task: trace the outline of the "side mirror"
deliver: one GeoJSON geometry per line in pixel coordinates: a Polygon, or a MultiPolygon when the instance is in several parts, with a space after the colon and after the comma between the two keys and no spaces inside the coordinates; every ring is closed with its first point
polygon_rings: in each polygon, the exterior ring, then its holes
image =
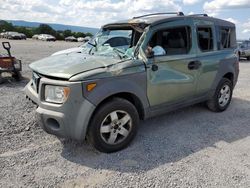
{"type": "Polygon", "coordinates": [[[11,47],[10,43],[8,42],[2,42],[2,44],[3,48],[9,51],[11,47]]]}
{"type": "Polygon", "coordinates": [[[153,58],[154,56],[154,52],[151,47],[147,47],[146,51],[145,49],[146,57],[149,58],[153,58]]]}

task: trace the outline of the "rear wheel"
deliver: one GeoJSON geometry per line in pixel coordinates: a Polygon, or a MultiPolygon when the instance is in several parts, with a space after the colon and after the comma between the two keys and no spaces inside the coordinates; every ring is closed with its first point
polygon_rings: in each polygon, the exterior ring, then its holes
{"type": "Polygon", "coordinates": [[[226,110],[229,105],[231,101],[232,96],[233,88],[232,82],[228,79],[226,78],[222,78],[222,79],[219,83],[217,87],[214,95],[211,99],[207,101],[207,105],[209,109],[215,112],[221,112],[225,110],[226,110]]]}
{"type": "Polygon", "coordinates": [[[102,152],[114,152],[122,149],[128,146],[128,145],[132,140],[136,134],[137,130],[137,127],[139,123],[139,116],[137,111],[133,104],[128,101],[124,99],[118,98],[114,98],[108,102],[99,107],[99,108],[94,115],[90,124],[88,132],[88,141],[98,150],[102,152]]]}
{"type": "Polygon", "coordinates": [[[250,56],[249,57],[248,55],[247,60],[250,60],[250,56]]]}

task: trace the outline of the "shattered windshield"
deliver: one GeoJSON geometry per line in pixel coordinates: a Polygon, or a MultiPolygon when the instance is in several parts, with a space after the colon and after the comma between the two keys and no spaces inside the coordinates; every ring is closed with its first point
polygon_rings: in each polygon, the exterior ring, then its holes
{"type": "MultiPolygon", "coordinates": [[[[133,57],[133,55],[136,43],[135,42],[135,33],[139,34],[131,28],[130,29],[126,28],[127,29],[113,29],[111,30],[107,29],[103,29],[99,32],[88,42],[82,45],[82,52],[85,53],[89,53],[90,55],[94,55],[111,56],[115,58],[120,58],[120,59],[133,57]]],[[[137,37],[139,40],[138,36],[137,37]]]]}

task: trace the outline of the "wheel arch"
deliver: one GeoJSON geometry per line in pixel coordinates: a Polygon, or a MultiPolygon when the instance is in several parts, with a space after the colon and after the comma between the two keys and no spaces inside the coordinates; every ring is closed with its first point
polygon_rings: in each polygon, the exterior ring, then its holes
{"type": "MultiPolygon", "coordinates": [[[[140,116],[140,119],[144,119],[147,115],[147,111],[149,107],[149,104],[147,96],[147,84],[146,75],[145,71],[140,73],[132,74],[128,75],[103,79],[100,79],[95,81],[97,85],[95,89],[93,91],[89,92],[85,90],[84,91],[84,97],[96,106],[96,110],[101,105],[106,102],[115,97],[117,97],[125,99],[133,104],[136,108],[140,116]]],[[[83,88],[86,89],[86,87],[83,88]]]]}
{"type": "MultiPolygon", "coordinates": [[[[124,99],[128,101],[135,106],[136,109],[138,113],[139,117],[141,120],[145,119],[146,114],[146,110],[143,105],[141,99],[140,101],[139,97],[132,93],[128,92],[120,92],[108,96],[101,101],[96,105],[96,107],[90,117],[88,125],[86,128],[86,134],[88,134],[89,130],[90,124],[93,118],[97,111],[101,106],[115,98],[120,98],[124,99]]],[[[87,138],[85,135],[85,139],[87,138]]]]}
{"type": "Polygon", "coordinates": [[[223,78],[225,78],[229,79],[232,83],[233,85],[234,81],[234,74],[231,72],[227,72],[229,73],[224,74],[223,78]]]}
{"type": "Polygon", "coordinates": [[[93,116],[100,106],[101,106],[106,103],[115,98],[120,98],[124,99],[128,101],[135,106],[136,109],[139,115],[140,120],[145,118],[145,110],[142,102],[139,98],[139,97],[132,93],[128,92],[119,92],[108,96],[98,103],[95,110],[94,111],[92,115],[93,116]]]}

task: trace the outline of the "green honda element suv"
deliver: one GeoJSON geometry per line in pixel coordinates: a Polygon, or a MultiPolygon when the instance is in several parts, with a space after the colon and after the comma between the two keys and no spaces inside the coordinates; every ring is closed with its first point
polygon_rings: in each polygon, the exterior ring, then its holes
{"type": "Polygon", "coordinates": [[[230,103],[234,87],[237,81],[239,70],[238,60],[235,50],[237,46],[236,42],[235,25],[230,22],[210,17],[204,14],[186,16],[181,12],[176,13],[160,13],[140,16],[127,20],[108,24],[103,26],[90,42],[86,43],[80,52],[75,52],[51,56],[30,64],[33,73],[31,81],[27,85],[25,89],[26,96],[39,106],[36,110],[39,123],[46,132],[59,136],[82,141],[86,139],[98,150],[104,152],[113,152],[125,148],[135,137],[140,120],[162,114],[183,107],[197,103],[205,102],[210,110],[217,112],[225,111],[230,103]],[[104,44],[103,41],[116,35],[123,36],[120,40],[115,40],[104,44]],[[127,41],[123,41],[124,36],[129,38],[129,46],[127,41]]]}

